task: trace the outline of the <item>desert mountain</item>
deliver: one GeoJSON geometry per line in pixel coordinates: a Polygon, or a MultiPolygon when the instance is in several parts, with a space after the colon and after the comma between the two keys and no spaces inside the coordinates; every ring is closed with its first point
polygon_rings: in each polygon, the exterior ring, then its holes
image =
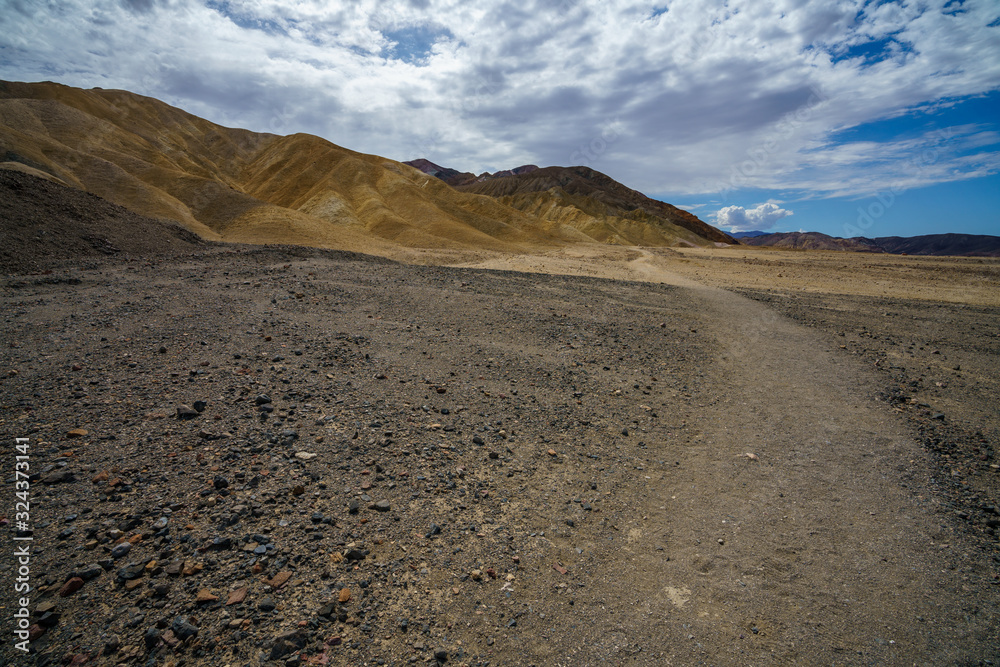
{"type": "Polygon", "coordinates": [[[534,165],[525,165],[514,169],[475,176],[437,165],[421,158],[407,163],[454,186],[460,191],[488,195],[507,205],[550,222],[569,226],[602,243],[657,246],[668,245],[703,245],[705,239],[719,243],[736,244],[734,238],[705,223],[692,214],[666,203],[655,200],[627,187],[602,173],[586,167],[555,167],[539,168],[534,165]]]}
{"type": "Polygon", "coordinates": [[[425,159],[417,159],[419,160],[407,161],[403,163],[413,167],[428,175],[433,176],[451,185],[474,181],[477,177],[473,174],[465,172],[460,172],[454,169],[443,167],[425,159]]]}
{"type": "MultiPolygon", "coordinates": [[[[92,193],[146,216],[176,221],[205,238],[241,242],[309,245],[388,255],[403,247],[521,251],[595,240],[575,226],[531,214],[489,196],[457,190],[415,168],[382,157],[358,153],[307,134],[283,136],[222,127],[154,99],[122,91],[97,89],[83,90],[52,83],[0,83],[0,167],[28,172],[92,193]]],[[[705,245],[710,240],[694,235],[672,240],[705,245]]]]}
{"type": "Polygon", "coordinates": [[[770,233],[741,239],[742,244],[787,249],[838,250],[898,254],[949,256],[1000,256],[1000,237],[985,235],[951,234],[926,235],[911,237],[843,238],[833,237],[817,232],[770,233]]]}
{"type": "Polygon", "coordinates": [[[918,255],[934,255],[941,256],[950,255],[981,256],[996,257],[1000,256],[1000,237],[988,235],[975,235],[950,233],[944,234],[925,235],[913,237],[879,237],[871,240],[888,253],[918,255]]]}
{"type": "Polygon", "coordinates": [[[509,170],[504,170],[492,173],[486,171],[478,176],[470,172],[460,172],[456,170],[438,165],[423,158],[404,162],[404,164],[412,166],[429,175],[434,176],[453,186],[470,185],[481,181],[524,174],[540,169],[535,165],[525,165],[509,170]]]}
{"type": "Polygon", "coordinates": [[[807,250],[838,250],[881,253],[886,252],[867,239],[846,239],[834,237],[818,232],[781,232],[743,238],[739,241],[746,245],[764,246],[782,249],[807,250]]]}
{"type": "Polygon", "coordinates": [[[408,167],[380,157],[356,153],[311,135],[278,136],[222,127],[157,101],[122,91],[82,90],[51,83],[34,84],[4,83],[0,85],[0,154],[8,167],[23,165],[148,216],[176,220],[208,239],[262,243],[293,243],[385,254],[400,246],[505,249],[553,245],[565,239],[539,229],[533,220],[490,199],[462,194],[408,167]]]}

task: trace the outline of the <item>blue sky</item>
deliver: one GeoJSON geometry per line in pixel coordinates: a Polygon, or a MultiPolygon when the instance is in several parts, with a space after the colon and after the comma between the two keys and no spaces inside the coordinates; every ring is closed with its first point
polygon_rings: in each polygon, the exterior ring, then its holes
{"type": "Polygon", "coordinates": [[[158,98],[219,123],[282,134],[306,131],[352,149],[404,160],[421,157],[464,171],[493,171],[525,164],[591,166],[644,193],[684,207],[723,229],[813,230],[839,236],[879,236],[950,232],[1000,234],[1000,4],[992,0],[898,2],[835,0],[690,0],[643,2],[624,0],[527,0],[470,3],[458,0],[347,0],[64,0],[58,3],[0,0],[0,78],[23,81],[51,80],[82,87],[120,88],[158,98]]]}

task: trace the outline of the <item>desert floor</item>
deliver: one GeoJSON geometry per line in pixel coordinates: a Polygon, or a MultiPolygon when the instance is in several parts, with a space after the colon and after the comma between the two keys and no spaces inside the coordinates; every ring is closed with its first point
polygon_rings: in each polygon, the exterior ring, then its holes
{"type": "MultiPolygon", "coordinates": [[[[673,250],[584,246],[545,255],[479,255],[407,250],[400,263],[365,256],[287,247],[218,246],[174,257],[89,259],[4,279],[0,403],[7,529],[0,568],[14,580],[15,437],[30,438],[32,655],[16,652],[8,629],[0,651],[10,664],[189,664],[748,665],[789,664],[898,665],[989,664],[1000,660],[1000,470],[995,452],[1000,442],[1000,260],[786,252],[744,248],[673,250]]],[[[9,629],[20,600],[6,584],[1,612],[9,629]]]]}

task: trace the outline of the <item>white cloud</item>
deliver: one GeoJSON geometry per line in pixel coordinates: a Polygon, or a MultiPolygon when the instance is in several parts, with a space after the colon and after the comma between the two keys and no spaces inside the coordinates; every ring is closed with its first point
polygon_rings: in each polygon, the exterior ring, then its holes
{"type": "Polygon", "coordinates": [[[673,204],[678,208],[691,212],[695,212],[699,209],[703,208],[709,204],[703,203],[696,203],[694,204],[673,204]]]}
{"type": "Polygon", "coordinates": [[[71,0],[43,5],[21,0],[0,0],[0,79],[55,80],[72,85],[116,87],[154,96],[220,123],[276,133],[311,132],[350,148],[398,159],[424,158],[474,173],[524,164],[587,164],[647,193],[698,194],[749,188],[796,190],[823,196],[862,196],[879,190],[971,178],[1000,171],[995,127],[965,128],[953,133],[958,139],[937,143],[933,131],[845,141],[842,132],[875,121],[912,115],[920,107],[923,125],[937,127],[942,107],[1000,87],[1000,60],[983,54],[1000,53],[1000,28],[987,26],[997,18],[993,0],[966,0],[959,11],[945,10],[946,1],[866,3],[860,0],[678,0],[658,14],[660,3],[631,0],[578,0],[469,3],[458,0],[353,0],[347,4],[317,0],[71,0]],[[920,161],[931,148],[938,153],[929,165],[920,161]]]}
{"type": "Polygon", "coordinates": [[[732,232],[751,231],[762,231],[770,229],[781,219],[793,215],[792,211],[781,208],[775,204],[768,202],[751,209],[738,206],[730,206],[723,208],[716,213],[715,218],[717,225],[728,229],[732,232]]]}

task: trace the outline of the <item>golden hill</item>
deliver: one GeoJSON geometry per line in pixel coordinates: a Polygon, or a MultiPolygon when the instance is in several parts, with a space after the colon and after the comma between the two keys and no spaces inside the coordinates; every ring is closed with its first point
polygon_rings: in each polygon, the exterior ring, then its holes
{"type": "Polygon", "coordinates": [[[574,228],[596,241],[607,244],[637,246],[667,246],[684,245],[697,246],[705,244],[705,238],[671,221],[638,209],[626,212],[610,208],[584,195],[571,195],[558,187],[549,190],[500,196],[499,201],[538,218],[574,228]]]}
{"type": "Polygon", "coordinates": [[[602,173],[584,166],[539,168],[528,166],[478,179],[474,182],[454,184],[458,190],[491,195],[514,207],[534,215],[573,226],[602,243],[656,246],[681,244],[702,245],[705,239],[714,242],[736,244],[732,237],[705,223],[692,214],[669,204],[649,198],[602,173]]]}
{"type": "Polygon", "coordinates": [[[402,247],[492,250],[519,252],[577,242],[605,242],[652,245],[705,244],[709,241],[689,231],[636,215],[598,217],[589,213],[581,195],[531,193],[499,198],[473,192],[461,192],[413,167],[381,157],[357,153],[308,134],[281,136],[219,126],[154,99],[122,91],[97,89],[83,90],[52,83],[0,83],[0,166],[42,175],[91,193],[147,216],[175,220],[208,239],[256,243],[291,243],[390,255],[402,247]],[[555,210],[552,201],[563,202],[574,196],[572,210],[555,210]]]}

